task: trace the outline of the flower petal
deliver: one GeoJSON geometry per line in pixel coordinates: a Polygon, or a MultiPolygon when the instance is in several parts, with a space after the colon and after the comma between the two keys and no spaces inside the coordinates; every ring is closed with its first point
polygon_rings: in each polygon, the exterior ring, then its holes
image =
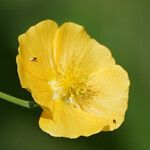
{"type": "Polygon", "coordinates": [[[119,127],[123,121],[124,120],[124,116],[127,108],[128,99],[129,83],[130,85],[128,76],[126,72],[123,68],[118,65],[112,65],[105,68],[102,72],[98,72],[93,78],[93,80],[89,81],[92,83],[90,83],[93,87],[93,91],[99,91],[98,95],[92,100],[92,99],[87,101],[85,104],[83,108],[86,111],[96,115],[102,117],[108,121],[106,127],[102,130],[113,130],[119,127]],[[87,102],[88,105],[86,105],[87,102]]]}
{"type": "Polygon", "coordinates": [[[19,53],[17,57],[17,61],[18,71],[19,76],[22,87],[28,89],[32,94],[34,98],[37,103],[43,106],[49,107],[48,102],[48,100],[50,104],[51,92],[51,90],[49,84],[48,86],[48,82],[52,77],[53,79],[55,64],[53,60],[53,46],[55,34],[57,30],[58,26],[57,25],[54,21],[49,20],[45,20],[36,25],[32,27],[24,34],[20,36],[19,37],[19,53]]]}
{"type": "Polygon", "coordinates": [[[64,70],[67,67],[72,63],[73,66],[86,71],[87,73],[91,73],[96,71],[100,69],[104,66],[108,64],[112,64],[115,62],[111,55],[110,51],[104,46],[100,44],[93,39],[91,39],[82,26],[78,25],[74,23],[65,23],[58,29],[55,42],[55,59],[57,62],[60,68],[64,70]]]}
{"type": "Polygon", "coordinates": [[[61,137],[76,138],[80,136],[88,136],[97,133],[101,131],[105,125],[105,121],[101,118],[96,117],[84,111],[79,108],[76,108],[63,102],[62,100],[59,100],[55,102],[55,106],[53,114],[53,116],[52,116],[44,111],[43,112],[40,118],[39,123],[41,129],[46,132],[53,136],[61,137]]]}
{"type": "MultiPolygon", "coordinates": [[[[49,20],[45,20],[36,25],[31,27],[26,33],[19,36],[19,57],[21,58],[23,65],[26,69],[29,72],[42,79],[46,79],[45,80],[49,79],[52,73],[52,71],[55,67],[55,64],[53,60],[53,46],[55,34],[57,30],[58,26],[57,25],[54,21],[49,20]]],[[[27,83],[22,83],[21,81],[23,87],[24,86],[29,86],[25,84],[27,83]]],[[[22,81],[22,78],[19,79],[22,81]]],[[[20,76],[20,71],[19,74],[20,76]]]]}
{"type": "Polygon", "coordinates": [[[45,109],[49,109],[50,111],[50,107],[51,109],[53,105],[53,101],[51,99],[52,95],[52,91],[50,86],[49,86],[48,82],[47,82],[36,76],[37,70],[33,70],[36,68],[32,67],[26,68],[26,66],[23,61],[19,56],[17,56],[17,60],[19,76],[21,80],[21,82],[23,87],[30,91],[35,101],[45,109]]]}

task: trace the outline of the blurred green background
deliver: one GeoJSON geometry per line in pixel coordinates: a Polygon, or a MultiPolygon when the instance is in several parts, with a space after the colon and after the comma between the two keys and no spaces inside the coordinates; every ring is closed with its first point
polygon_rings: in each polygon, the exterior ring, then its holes
{"type": "Polygon", "coordinates": [[[75,150],[90,150],[96,149],[105,150],[109,149],[116,150],[127,150],[131,149],[138,150],[150,150],[150,89],[150,64],[149,60],[150,56],[150,0],[0,0],[0,91],[22,98],[28,99],[32,99],[29,93],[24,90],[20,86],[16,70],[16,65],[15,58],[17,54],[18,41],[17,40],[18,35],[22,34],[31,26],[45,19],[53,19],[60,24],[67,21],[72,21],[80,24],[84,26],[90,35],[111,49],[113,55],[118,63],[120,64],[128,71],[131,82],[130,91],[129,108],[127,112],[125,121],[121,127],[113,132],[105,132],[94,135],[88,138],[83,137],[73,140],[62,138],[54,138],[41,131],[38,126],[38,121],[41,111],[32,110],[28,110],[7,102],[0,100],[0,150],[64,150],[68,149],[75,150]]]}

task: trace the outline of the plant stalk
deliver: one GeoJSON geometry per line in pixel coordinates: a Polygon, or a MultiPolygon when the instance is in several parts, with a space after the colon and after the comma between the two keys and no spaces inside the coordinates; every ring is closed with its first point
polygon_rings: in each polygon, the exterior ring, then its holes
{"type": "Polygon", "coordinates": [[[10,95],[6,94],[2,92],[0,92],[0,99],[2,99],[6,101],[10,102],[19,106],[20,106],[31,109],[36,108],[39,106],[33,101],[29,101],[17,98],[10,95]]]}

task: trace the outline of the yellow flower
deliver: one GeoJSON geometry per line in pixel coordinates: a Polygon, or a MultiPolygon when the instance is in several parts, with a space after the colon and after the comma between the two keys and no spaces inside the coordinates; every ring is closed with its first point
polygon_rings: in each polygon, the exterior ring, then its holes
{"type": "Polygon", "coordinates": [[[90,38],[82,26],[71,22],[65,23],[58,28],[58,24],[51,20],[45,20],[32,27],[25,33],[19,36],[19,52],[17,59],[18,73],[22,87],[30,91],[35,101],[42,107],[43,111],[39,120],[39,125],[42,130],[53,136],[61,137],[75,138],[81,136],[88,136],[103,131],[110,131],[119,127],[123,121],[127,107],[128,98],[129,82],[127,72],[120,66],[116,64],[108,48],[100,44],[94,39],[90,38]]]}

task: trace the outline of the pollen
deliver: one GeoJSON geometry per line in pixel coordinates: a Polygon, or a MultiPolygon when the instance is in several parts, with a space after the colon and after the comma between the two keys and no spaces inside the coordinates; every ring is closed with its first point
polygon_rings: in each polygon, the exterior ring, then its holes
{"type": "Polygon", "coordinates": [[[60,99],[64,101],[65,103],[74,105],[75,106],[79,106],[85,101],[94,97],[94,95],[95,97],[97,92],[92,90],[91,87],[88,82],[90,79],[87,73],[82,71],[77,68],[76,68],[73,64],[64,69],[62,73],[57,74],[55,79],[49,82],[48,82],[51,87],[53,92],[53,96],[52,99],[55,100],[60,100],[60,99]]]}

